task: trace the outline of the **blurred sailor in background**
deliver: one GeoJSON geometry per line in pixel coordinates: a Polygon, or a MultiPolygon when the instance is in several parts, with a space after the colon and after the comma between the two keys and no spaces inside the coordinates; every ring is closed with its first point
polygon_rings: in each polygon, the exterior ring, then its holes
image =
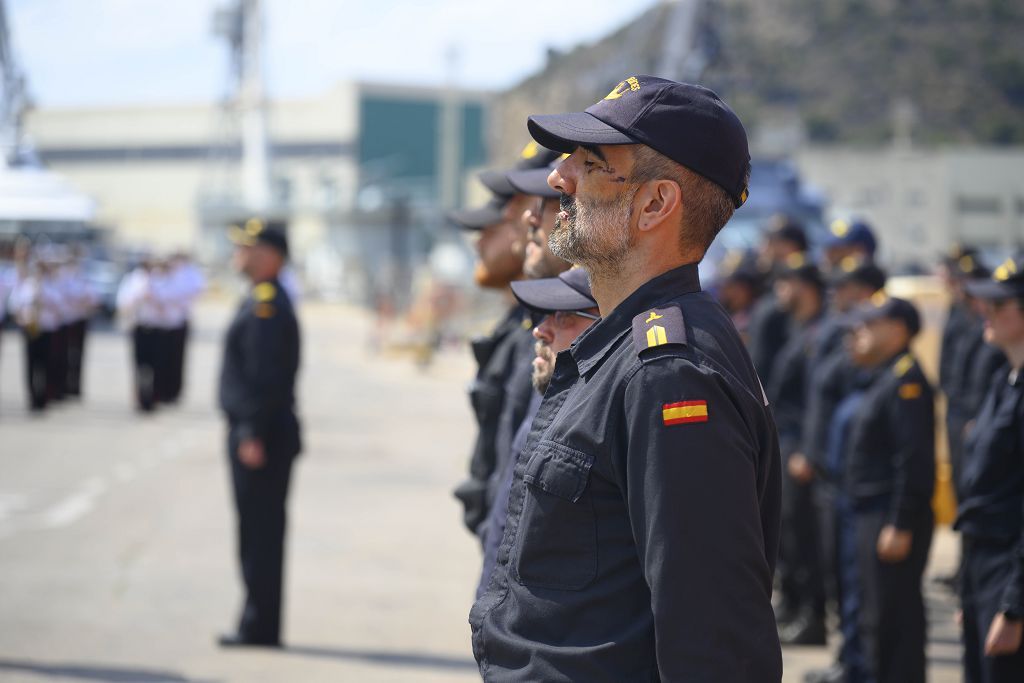
{"type": "Polygon", "coordinates": [[[31,259],[26,250],[19,261],[19,278],[10,298],[11,311],[24,336],[26,353],[26,382],[29,407],[32,412],[41,412],[56,395],[54,369],[61,364],[56,362],[56,345],[54,337],[61,324],[61,308],[60,297],[55,284],[52,265],[39,259],[31,259]]]}
{"type": "Polygon", "coordinates": [[[301,450],[300,430],[295,408],[295,385],[300,353],[300,330],[292,305],[277,276],[288,257],[288,242],[283,230],[257,219],[231,231],[231,239],[237,244],[234,265],[252,284],[227,332],[219,388],[219,404],[228,421],[228,453],[238,520],[238,552],[245,589],[244,605],[236,629],[218,639],[221,646],[279,646],[281,641],[282,603],[287,497],[293,461],[301,450]]]}
{"type": "Polygon", "coordinates": [[[118,317],[124,327],[130,331],[133,347],[132,356],[134,363],[135,397],[138,409],[144,412],[151,412],[157,405],[158,374],[162,356],[162,340],[163,307],[161,281],[156,260],[148,257],[124,278],[117,294],[118,317]]]}
{"type": "Polygon", "coordinates": [[[99,297],[86,276],[83,260],[83,249],[75,249],[64,269],[63,288],[68,310],[66,393],[68,397],[80,399],[82,395],[82,374],[89,321],[94,313],[99,302],[99,297]]]}
{"type": "Polygon", "coordinates": [[[968,428],[957,485],[959,508],[954,527],[963,534],[963,558],[960,583],[966,683],[1014,683],[1024,680],[1024,534],[1024,341],[1024,259],[1020,258],[999,265],[990,281],[970,281],[966,286],[968,294],[984,302],[985,318],[984,339],[1002,350],[1008,362],[994,373],[974,424],[968,428]]]}
{"type": "MultiPolygon", "coordinates": [[[[471,344],[479,368],[470,391],[470,398],[478,426],[478,433],[470,461],[468,478],[457,487],[454,494],[464,505],[464,523],[471,532],[478,535],[483,533],[485,520],[496,489],[497,462],[506,460],[517,427],[525,416],[532,390],[529,380],[533,341],[530,331],[533,325],[527,310],[513,300],[509,284],[522,278],[528,238],[523,214],[536,203],[536,198],[516,190],[507,179],[508,169],[486,171],[480,175],[480,181],[492,191],[492,198],[482,207],[451,212],[450,219],[465,230],[479,231],[475,280],[479,287],[501,291],[510,305],[498,325],[489,336],[474,339],[471,344]]],[[[534,144],[525,147],[516,169],[542,168],[559,155],[534,144]]]]}
{"type": "Polygon", "coordinates": [[[853,507],[856,532],[856,550],[862,600],[860,611],[861,640],[870,674],[877,683],[924,683],[926,676],[926,620],[921,581],[932,540],[934,521],[931,503],[935,480],[934,405],[933,391],[909,347],[921,327],[919,312],[911,302],[879,294],[850,315],[857,326],[851,353],[854,363],[869,375],[853,413],[846,442],[844,485],[853,507]]]}

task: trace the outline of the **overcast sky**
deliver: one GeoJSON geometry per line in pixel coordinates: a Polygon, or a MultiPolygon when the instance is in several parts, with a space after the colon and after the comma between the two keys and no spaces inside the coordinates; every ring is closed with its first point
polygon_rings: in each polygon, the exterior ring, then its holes
{"type": "MultiPolygon", "coordinates": [[[[462,86],[499,89],[512,84],[543,66],[548,46],[565,49],[603,36],[660,0],[511,0],[265,0],[267,43],[264,56],[269,90],[275,98],[318,94],[339,80],[354,79],[413,84],[439,84],[446,79],[445,52],[454,44],[460,56],[456,81],[462,86]]],[[[223,93],[226,84],[227,48],[211,31],[213,10],[224,0],[7,0],[7,7],[16,56],[28,78],[30,94],[39,106],[55,106],[209,101],[223,93]]]]}

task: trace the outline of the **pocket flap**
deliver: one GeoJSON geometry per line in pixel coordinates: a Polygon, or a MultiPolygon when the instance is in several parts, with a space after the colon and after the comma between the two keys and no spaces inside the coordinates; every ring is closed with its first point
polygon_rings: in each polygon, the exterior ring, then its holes
{"type": "Polygon", "coordinates": [[[527,483],[553,495],[575,503],[582,495],[586,487],[590,471],[595,457],[555,442],[546,440],[539,443],[531,456],[525,470],[524,479],[527,483]]]}

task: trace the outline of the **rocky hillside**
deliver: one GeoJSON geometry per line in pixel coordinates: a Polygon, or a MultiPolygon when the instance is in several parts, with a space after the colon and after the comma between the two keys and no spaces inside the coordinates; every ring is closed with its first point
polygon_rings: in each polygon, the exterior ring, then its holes
{"type": "Polygon", "coordinates": [[[930,146],[956,142],[991,145],[1024,145],[1024,3],[1019,0],[702,0],[689,25],[671,21],[677,2],[661,3],[610,36],[562,55],[553,52],[545,69],[504,94],[499,100],[497,133],[500,152],[506,157],[523,143],[525,114],[589,105],[627,75],[675,70],[718,90],[739,112],[755,139],[768,139],[781,130],[788,139],[824,143],[876,145],[892,139],[895,120],[900,119],[916,145],[930,146]],[[667,41],[682,40],[688,47],[686,64],[667,64],[667,41]],[[689,31],[684,37],[671,34],[683,24],[689,31]]]}

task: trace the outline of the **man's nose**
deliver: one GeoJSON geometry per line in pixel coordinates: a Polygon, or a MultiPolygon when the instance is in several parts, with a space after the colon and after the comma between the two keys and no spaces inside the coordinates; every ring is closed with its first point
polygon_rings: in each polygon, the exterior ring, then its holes
{"type": "Polygon", "coordinates": [[[575,184],[578,152],[574,152],[573,154],[566,158],[554,168],[547,178],[547,182],[551,188],[563,194],[570,195],[574,194],[576,189],[575,184]]]}
{"type": "Polygon", "coordinates": [[[553,341],[552,318],[554,316],[546,315],[537,326],[535,326],[532,333],[535,339],[549,344],[553,341]]]}

